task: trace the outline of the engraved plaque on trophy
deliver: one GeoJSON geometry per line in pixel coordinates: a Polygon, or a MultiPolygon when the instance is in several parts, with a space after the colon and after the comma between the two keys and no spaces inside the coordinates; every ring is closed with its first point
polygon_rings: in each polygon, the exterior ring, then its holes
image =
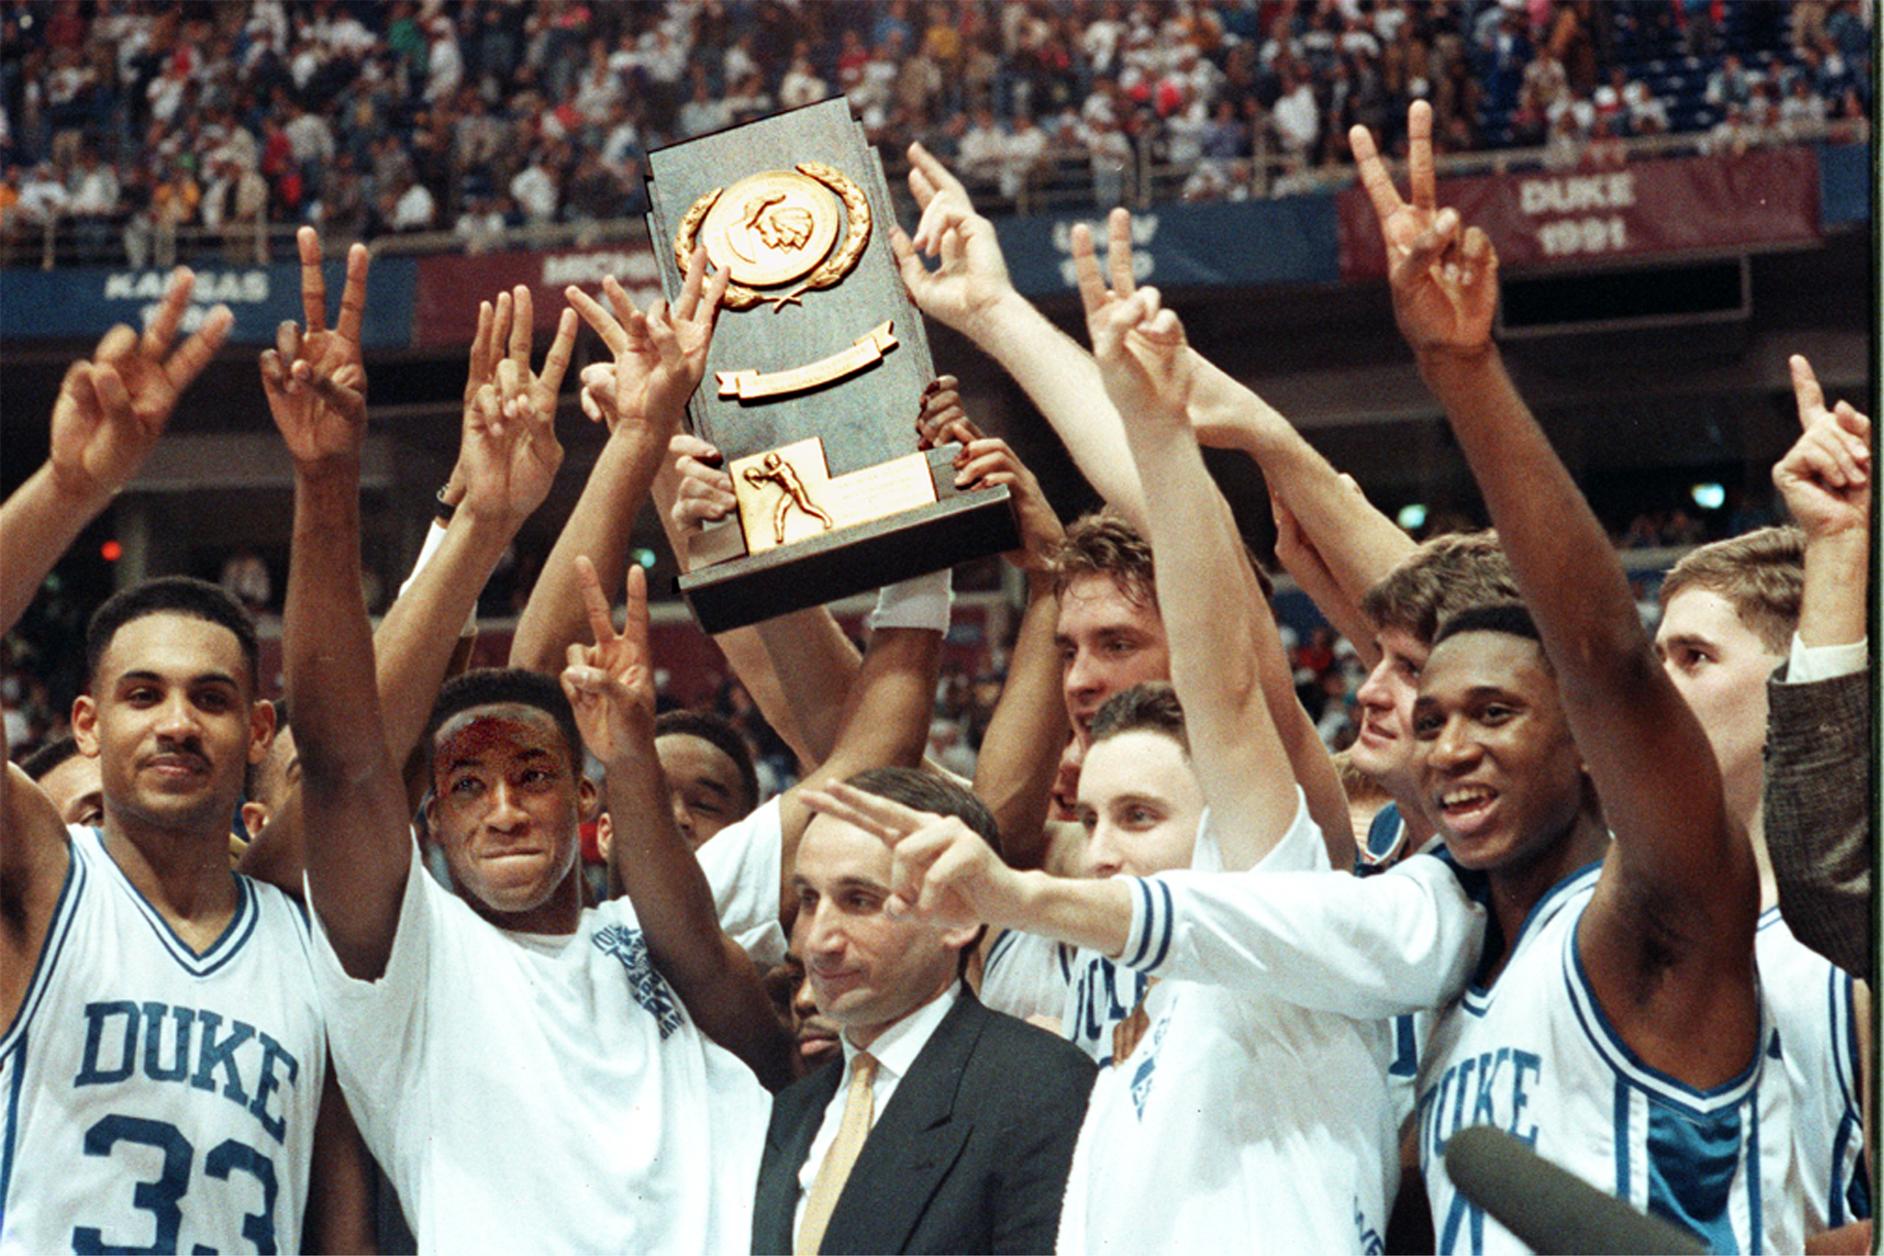
{"type": "Polygon", "coordinates": [[[710,350],[705,380],[689,404],[689,427],[723,451],[737,498],[737,517],[694,537],[678,587],[704,630],[716,633],[1017,546],[1019,536],[1007,487],[956,490],[952,462],[959,445],[919,450],[916,423],[923,388],[934,375],[921,317],[903,287],[886,234],[892,211],[881,164],[841,97],[653,151],[649,157],[650,232],[668,299],[679,293],[687,259],[698,245],[730,279],[710,350]]]}

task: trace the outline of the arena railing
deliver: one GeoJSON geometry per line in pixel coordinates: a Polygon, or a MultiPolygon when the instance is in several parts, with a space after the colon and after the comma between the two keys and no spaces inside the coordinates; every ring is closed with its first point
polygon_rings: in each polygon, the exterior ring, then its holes
{"type": "MultiPolygon", "coordinates": [[[[1355,172],[1346,162],[1310,168],[1260,137],[1244,157],[1172,162],[1167,141],[1138,139],[1129,160],[1098,169],[1085,153],[1051,155],[1019,171],[965,170],[959,172],[976,206],[992,216],[1026,216],[1084,210],[1100,213],[1120,203],[1140,212],[1160,204],[1327,193],[1352,185],[1355,172]],[[1215,173],[1199,178],[1205,165],[1215,173]]],[[[126,245],[127,218],[88,222],[65,215],[39,225],[15,221],[0,236],[0,265],[51,268],[73,265],[263,264],[294,259],[294,224],[263,220],[231,228],[140,228],[135,254],[126,245]]],[[[471,244],[451,229],[377,236],[368,242],[375,254],[420,256],[428,254],[551,249],[645,240],[645,226],[638,217],[514,227],[471,244]]],[[[1762,130],[1749,127],[1730,139],[1708,131],[1602,141],[1605,165],[1715,153],[1725,144],[1733,149],[1813,143],[1862,144],[1871,139],[1868,119],[1860,118],[1762,130]]],[[[1441,178],[1536,172],[1552,168],[1581,169],[1594,144],[1585,141],[1575,153],[1543,146],[1443,154],[1436,163],[1441,178]]],[[[908,166],[900,153],[886,147],[886,172],[899,197],[908,166]]]]}

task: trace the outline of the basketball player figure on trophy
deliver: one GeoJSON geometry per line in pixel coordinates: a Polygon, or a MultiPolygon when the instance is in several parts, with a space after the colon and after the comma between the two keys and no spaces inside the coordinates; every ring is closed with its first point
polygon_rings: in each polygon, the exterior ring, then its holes
{"type": "Polygon", "coordinates": [[[812,501],[796,469],[774,452],[767,452],[760,466],[745,468],[743,477],[756,488],[768,482],[777,484],[782,491],[775,504],[773,515],[773,529],[776,541],[781,545],[785,542],[787,517],[794,506],[820,522],[823,530],[828,531],[835,527],[834,519],[812,501]]]}

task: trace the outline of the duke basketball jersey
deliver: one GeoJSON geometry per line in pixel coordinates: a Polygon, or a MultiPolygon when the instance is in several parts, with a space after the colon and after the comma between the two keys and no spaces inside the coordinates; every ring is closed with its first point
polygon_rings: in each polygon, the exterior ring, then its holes
{"type": "Polygon", "coordinates": [[[309,959],[308,923],[297,904],[274,887],[236,876],[237,905],[226,931],[203,952],[193,952],[120,870],[95,829],[72,827],[68,872],[23,1003],[0,1045],[0,1252],[265,1251],[299,1249],[317,1107],[326,1071],[326,1041],[309,959]]]}
{"type": "Polygon", "coordinates": [[[1531,910],[1511,944],[1507,965],[1489,989],[1474,985],[1442,1015],[1423,1058],[1416,1111],[1419,1146],[1439,1253],[1525,1251],[1518,1239],[1455,1190],[1444,1169],[1444,1151],[1453,1134],[1472,1125],[1491,1125],[1524,1140],[1541,1156],[1613,1196],[1691,1231],[1713,1251],[1799,1250],[1804,1238],[1797,1207],[1791,1206],[1790,1089],[1777,1059],[1778,1040],[1763,1002],[1760,1047],[1743,1073],[1720,1086],[1700,1091],[1643,1064],[1615,1033],[1591,991],[1576,945],[1576,925],[1592,896],[1600,866],[1594,863],[1554,886],[1531,910]]]}
{"type": "Polygon", "coordinates": [[[1798,941],[1774,907],[1761,916],[1755,942],[1762,989],[1778,1036],[1780,1058],[1792,1092],[1793,1141],[1804,1198],[1806,1233],[1811,1234],[1872,1216],[1863,1156],[1863,1131],[1857,1029],[1853,1006],[1853,978],[1798,941]]]}

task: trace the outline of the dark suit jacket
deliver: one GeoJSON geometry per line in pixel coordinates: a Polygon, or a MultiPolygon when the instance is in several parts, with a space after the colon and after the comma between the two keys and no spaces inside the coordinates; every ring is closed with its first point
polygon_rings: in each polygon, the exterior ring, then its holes
{"type": "Polygon", "coordinates": [[[1869,669],[1831,679],[1787,685],[1783,664],[1770,682],[1764,813],[1765,833],[1785,921],[1801,941],[1853,975],[1869,980],[1872,968],[1870,787],[1866,766],[1869,754],[1870,680],[1869,669]]]}
{"type": "MultiPolygon", "coordinates": [[[[1071,1159],[1096,1067],[1081,1051],[1056,1036],[985,1007],[966,989],[913,1062],[871,1130],[835,1207],[822,1244],[823,1252],[1046,1252],[1053,1248],[1071,1159]]],[[[752,1249],[759,1253],[791,1253],[800,1170],[845,1069],[839,1060],[776,1094],[757,1188],[752,1249]]]]}

